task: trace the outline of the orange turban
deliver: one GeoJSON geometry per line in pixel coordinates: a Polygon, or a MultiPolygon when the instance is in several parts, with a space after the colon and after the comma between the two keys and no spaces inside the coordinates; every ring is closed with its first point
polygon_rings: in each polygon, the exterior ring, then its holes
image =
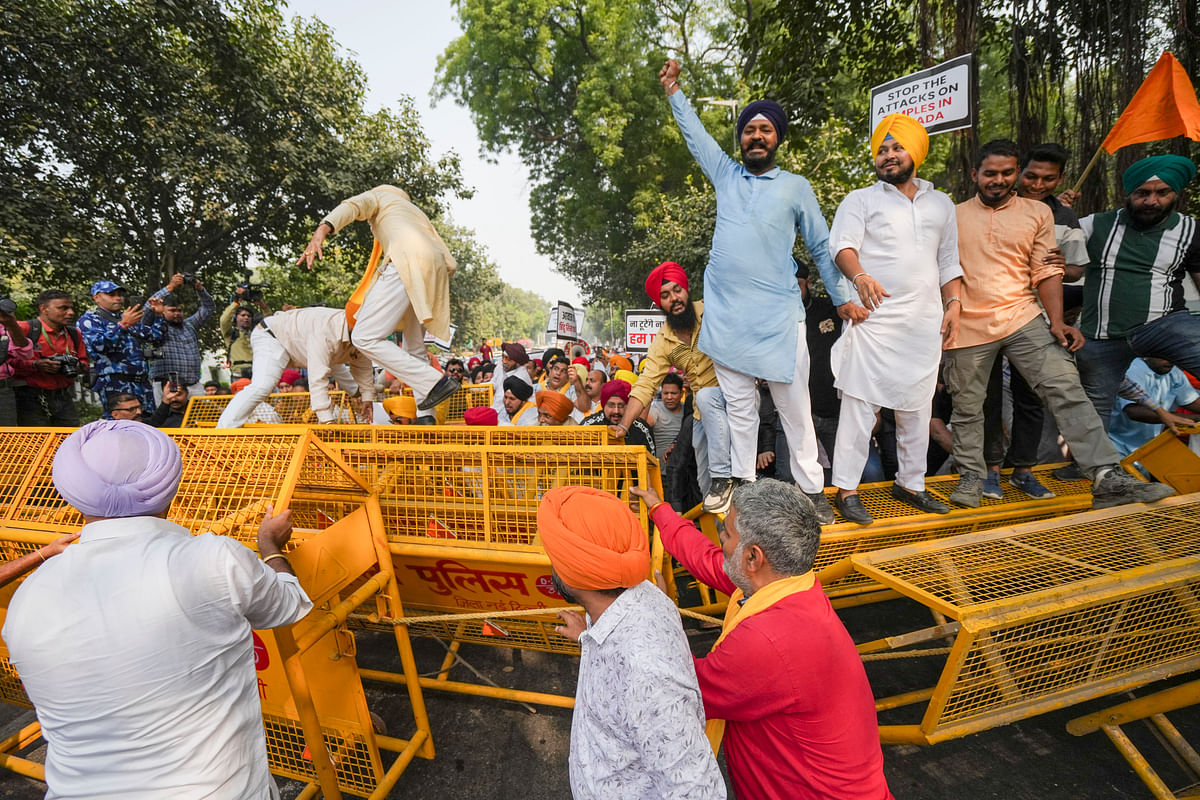
{"type": "Polygon", "coordinates": [[[609,368],[612,373],[620,369],[624,369],[632,372],[634,368],[630,359],[624,356],[615,354],[609,356],[608,363],[609,368]]]}
{"type": "Polygon", "coordinates": [[[540,539],[555,571],[567,586],[588,590],[601,590],[633,587],[648,578],[650,565],[648,537],[628,505],[613,495],[590,487],[570,486],[553,488],[544,495],[538,510],[537,519],[540,539]]]}
{"type": "Polygon", "coordinates": [[[250,385],[251,379],[243,377],[233,381],[230,388],[232,393],[235,394],[239,392],[246,387],[250,385]]]}
{"type": "Polygon", "coordinates": [[[927,156],[929,149],[929,137],[923,125],[910,116],[900,113],[893,113],[883,118],[877,126],[870,140],[872,158],[876,154],[885,138],[890,135],[911,155],[914,163],[914,170],[919,168],[927,156]]]}
{"type": "Polygon", "coordinates": [[[405,418],[415,419],[418,414],[416,403],[413,397],[401,395],[387,398],[382,404],[384,409],[389,415],[393,415],[405,418]]]}
{"type": "Polygon", "coordinates": [[[539,412],[543,410],[550,414],[560,424],[566,420],[574,408],[574,404],[562,393],[552,390],[543,390],[536,393],[536,402],[539,412]]]}

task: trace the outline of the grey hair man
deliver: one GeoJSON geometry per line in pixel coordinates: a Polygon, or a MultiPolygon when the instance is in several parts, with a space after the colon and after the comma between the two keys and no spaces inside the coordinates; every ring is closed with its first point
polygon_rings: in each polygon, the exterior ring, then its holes
{"type": "Polygon", "coordinates": [[[857,651],[814,576],[812,565],[819,543],[820,529],[814,506],[798,487],[769,478],[735,488],[718,547],[650,490],[631,488],[647,505],[667,551],[701,581],[731,596],[723,630],[710,654],[694,660],[711,739],[724,735],[727,766],[738,797],[811,796],[883,800],[891,797],[884,776],[872,693],[857,651]]]}

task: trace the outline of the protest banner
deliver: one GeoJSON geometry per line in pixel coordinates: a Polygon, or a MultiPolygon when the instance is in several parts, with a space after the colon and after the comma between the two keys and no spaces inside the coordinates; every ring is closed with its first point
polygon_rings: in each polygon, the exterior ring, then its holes
{"type": "Polygon", "coordinates": [[[458,326],[452,324],[450,327],[450,339],[444,340],[437,338],[431,333],[426,331],[424,337],[424,343],[427,345],[432,344],[447,352],[451,351],[451,343],[453,340],[458,326]]]}
{"type": "Polygon", "coordinates": [[[970,127],[974,122],[976,99],[972,94],[973,54],[966,54],[921,71],[881,84],[871,89],[871,104],[870,131],[874,131],[884,117],[893,113],[904,113],[916,119],[932,134],[970,127]]]}
{"type": "Polygon", "coordinates": [[[659,308],[649,309],[628,309],[624,311],[626,332],[625,341],[625,349],[629,352],[647,352],[651,343],[665,319],[665,315],[659,308]]]}
{"type": "Polygon", "coordinates": [[[559,300],[555,305],[551,307],[546,332],[551,340],[574,342],[579,338],[579,332],[582,320],[582,310],[577,310],[570,304],[559,300]]]}

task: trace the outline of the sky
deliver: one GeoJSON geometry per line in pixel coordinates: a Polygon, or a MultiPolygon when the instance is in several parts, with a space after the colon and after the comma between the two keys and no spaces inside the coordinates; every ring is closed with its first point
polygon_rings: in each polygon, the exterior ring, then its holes
{"type": "Polygon", "coordinates": [[[529,173],[514,154],[489,155],[494,164],[480,156],[480,144],[468,111],[446,98],[433,107],[431,93],[439,54],[461,33],[448,0],[428,0],[418,3],[375,0],[287,0],[290,14],[319,18],[334,30],[335,39],[364,70],[369,80],[368,110],[394,106],[399,95],[413,96],[435,159],[451,149],[460,155],[465,183],[475,189],[474,198],[449,200],[451,220],[473,230],[499,268],[501,279],[512,285],[535,292],[550,301],[561,300],[581,306],[580,290],[568,279],[553,271],[551,259],[538,254],[529,230],[529,173]]]}

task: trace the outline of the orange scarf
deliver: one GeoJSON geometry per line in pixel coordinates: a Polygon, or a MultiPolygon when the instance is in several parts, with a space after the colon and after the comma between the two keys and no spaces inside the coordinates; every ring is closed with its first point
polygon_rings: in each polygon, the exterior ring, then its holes
{"type": "MultiPolygon", "coordinates": [[[[739,624],[750,617],[767,609],[788,597],[808,590],[814,586],[815,574],[811,570],[805,573],[772,582],[756,591],[745,603],[740,603],[745,595],[739,587],[730,597],[721,633],[713,646],[714,651],[739,624]]],[[[706,723],[706,732],[715,755],[718,755],[725,728],[725,719],[709,719],[706,723]]]]}

